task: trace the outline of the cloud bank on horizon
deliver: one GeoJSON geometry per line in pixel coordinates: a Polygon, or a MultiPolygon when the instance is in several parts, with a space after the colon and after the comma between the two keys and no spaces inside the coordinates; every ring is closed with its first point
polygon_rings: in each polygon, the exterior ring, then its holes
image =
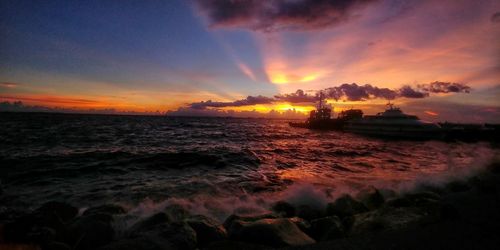
{"type": "Polygon", "coordinates": [[[393,100],[399,98],[423,98],[427,97],[431,94],[460,93],[470,93],[471,87],[461,83],[435,81],[430,83],[417,85],[416,88],[406,85],[398,89],[381,88],[369,84],[359,85],[356,83],[349,84],[345,83],[335,87],[331,87],[309,94],[300,89],[293,93],[276,95],[272,97],[268,97],[260,95],[256,96],[249,96],[244,99],[228,102],[220,102],[211,100],[191,103],[187,107],[197,109],[233,107],[248,106],[262,104],[269,104],[277,102],[283,102],[295,104],[300,104],[313,103],[319,100],[320,91],[325,98],[332,99],[336,101],[366,101],[372,99],[378,99],[393,100]]]}

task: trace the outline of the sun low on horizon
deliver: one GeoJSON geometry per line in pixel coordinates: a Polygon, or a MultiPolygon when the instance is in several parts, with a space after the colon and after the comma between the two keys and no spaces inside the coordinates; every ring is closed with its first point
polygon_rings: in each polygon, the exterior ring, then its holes
{"type": "Polygon", "coordinates": [[[196,116],[226,116],[304,118],[315,106],[318,93],[323,93],[336,112],[355,107],[369,114],[380,112],[389,100],[408,112],[429,121],[481,122],[500,123],[500,2],[494,0],[424,1],[376,0],[328,1],[294,0],[252,1],[193,0],[151,1],[7,1],[0,2],[0,111],[39,111],[196,116]]]}

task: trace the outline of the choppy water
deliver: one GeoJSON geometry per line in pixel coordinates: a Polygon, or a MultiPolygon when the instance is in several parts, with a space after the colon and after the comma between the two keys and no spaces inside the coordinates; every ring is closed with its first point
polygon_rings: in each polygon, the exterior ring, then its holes
{"type": "Polygon", "coordinates": [[[148,212],[170,203],[180,203],[195,211],[221,219],[234,211],[245,212],[265,209],[275,200],[284,199],[297,203],[323,203],[343,192],[354,192],[370,185],[399,190],[412,187],[416,183],[434,181],[475,171],[486,165],[500,151],[486,143],[465,143],[386,141],[333,131],[321,132],[289,127],[285,120],[214,118],[188,118],[125,116],[0,113],[0,174],[6,206],[35,207],[49,200],[66,201],[84,208],[96,204],[117,202],[139,212],[148,212]]]}

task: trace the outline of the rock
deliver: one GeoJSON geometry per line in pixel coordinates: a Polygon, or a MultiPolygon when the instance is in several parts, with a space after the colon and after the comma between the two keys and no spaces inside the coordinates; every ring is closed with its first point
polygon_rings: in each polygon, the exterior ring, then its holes
{"type": "Polygon", "coordinates": [[[74,249],[94,249],[100,246],[104,245],[108,243],[113,239],[114,235],[114,231],[111,225],[113,219],[110,215],[102,214],[94,214],[80,217],[75,221],[69,225],[68,230],[68,237],[69,241],[74,247],[74,249]]]}
{"type": "Polygon", "coordinates": [[[138,222],[132,226],[128,233],[128,237],[146,237],[150,239],[158,239],[167,242],[171,249],[195,249],[197,244],[196,233],[186,222],[172,222],[166,213],[161,212],[143,220],[138,222]]]}
{"type": "Polygon", "coordinates": [[[176,204],[175,204],[167,206],[164,210],[165,214],[168,216],[169,220],[174,222],[178,222],[182,221],[190,216],[190,214],[185,208],[180,205],[176,204]]]}
{"type": "Polygon", "coordinates": [[[221,241],[219,242],[215,242],[204,248],[204,250],[232,250],[236,249],[241,250],[268,250],[275,249],[267,246],[253,244],[245,242],[233,241],[221,241]]]}
{"type": "Polygon", "coordinates": [[[316,219],[311,221],[311,226],[309,231],[309,235],[317,241],[323,241],[336,239],[344,236],[344,231],[342,223],[340,219],[336,216],[329,216],[324,218],[316,219]]]}
{"type": "Polygon", "coordinates": [[[480,192],[486,194],[497,194],[498,192],[495,178],[490,178],[494,176],[481,175],[483,176],[475,176],[469,179],[469,184],[473,186],[480,192]]]}
{"type": "Polygon", "coordinates": [[[55,241],[52,241],[45,245],[42,249],[53,250],[71,250],[71,247],[68,245],[64,243],[55,241]]]}
{"type": "Polygon", "coordinates": [[[418,203],[422,201],[434,200],[437,201],[441,199],[441,196],[438,194],[433,192],[427,191],[426,192],[422,192],[406,194],[404,197],[408,199],[412,202],[414,203],[418,203]]]}
{"type": "Polygon", "coordinates": [[[492,173],[496,174],[500,174],[500,161],[495,161],[489,165],[487,169],[491,171],[492,173]]]}
{"type": "Polygon", "coordinates": [[[308,232],[311,226],[311,224],[307,221],[301,218],[297,217],[293,217],[288,219],[293,222],[300,230],[304,232],[308,232]]]}
{"type": "Polygon", "coordinates": [[[143,236],[138,238],[128,239],[122,239],[111,243],[98,249],[100,250],[171,250],[172,248],[169,242],[157,237],[151,237],[143,236]]]}
{"type": "Polygon", "coordinates": [[[231,237],[235,240],[277,247],[306,245],[315,243],[315,241],[299,229],[291,220],[284,218],[278,219],[263,219],[252,222],[239,221],[241,227],[232,227],[235,231],[230,233],[231,237]]]}
{"type": "Polygon", "coordinates": [[[391,207],[397,207],[395,208],[402,207],[409,207],[415,204],[409,199],[405,197],[396,197],[398,198],[393,198],[386,201],[385,205],[391,207]]]}
{"type": "Polygon", "coordinates": [[[295,216],[296,212],[296,210],[294,206],[287,202],[283,201],[279,201],[273,205],[272,210],[272,211],[285,217],[291,217],[295,216]]]}
{"type": "Polygon", "coordinates": [[[95,214],[99,213],[112,215],[123,214],[126,212],[124,208],[118,205],[112,204],[106,204],[104,205],[99,206],[95,207],[92,207],[84,211],[86,212],[83,213],[84,217],[86,215],[95,214]]]}
{"type": "Polygon", "coordinates": [[[355,215],[355,219],[351,229],[351,234],[371,233],[375,231],[388,230],[392,230],[404,228],[409,226],[415,224],[422,222],[427,214],[419,209],[414,207],[402,208],[385,207],[380,209],[373,211],[355,215]]]}
{"type": "Polygon", "coordinates": [[[197,243],[197,237],[196,233],[187,223],[181,222],[176,222],[168,224],[162,224],[157,226],[145,234],[150,235],[157,236],[169,242],[171,249],[188,250],[192,249],[196,249],[197,243]]]}
{"type": "Polygon", "coordinates": [[[297,216],[304,219],[309,220],[315,219],[324,216],[324,212],[322,210],[306,205],[302,205],[297,208],[297,216]]]}
{"type": "Polygon", "coordinates": [[[364,204],[358,201],[354,200],[351,196],[346,194],[342,196],[333,202],[334,203],[329,203],[327,206],[327,215],[336,215],[341,217],[350,216],[355,214],[362,213],[368,211],[368,210],[364,204]]]}
{"type": "Polygon", "coordinates": [[[456,207],[448,203],[441,205],[440,216],[440,218],[444,220],[453,220],[461,217],[456,207]]]}
{"type": "Polygon", "coordinates": [[[34,214],[38,214],[46,217],[51,216],[56,216],[64,222],[67,222],[75,218],[78,213],[78,209],[77,208],[72,206],[65,203],[55,201],[51,201],[44,204],[34,212],[34,214]]]}
{"type": "Polygon", "coordinates": [[[131,226],[127,233],[130,235],[135,235],[141,232],[147,231],[153,228],[158,225],[171,222],[166,213],[160,212],[138,222],[131,226]]]}
{"type": "Polygon", "coordinates": [[[187,224],[196,232],[197,240],[199,246],[205,246],[212,242],[226,240],[228,236],[226,231],[224,227],[220,225],[215,221],[202,215],[194,216],[186,220],[187,224]]]}
{"type": "Polygon", "coordinates": [[[368,209],[373,210],[378,208],[385,203],[385,199],[383,196],[377,189],[372,187],[366,190],[361,191],[357,196],[357,199],[361,201],[368,209]]]}
{"type": "Polygon", "coordinates": [[[378,190],[386,200],[390,198],[393,198],[397,196],[397,194],[394,190],[390,189],[385,189],[381,188],[383,189],[378,189],[378,190]]]}
{"type": "Polygon", "coordinates": [[[233,222],[238,221],[251,222],[263,219],[269,219],[278,218],[278,216],[274,214],[268,213],[269,214],[264,214],[252,216],[241,216],[234,214],[230,215],[224,222],[223,225],[224,227],[228,232],[231,231],[231,227],[233,226],[233,222]]]}
{"type": "Polygon", "coordinates": [[[452,181],[446,185],[447,190],[451,191],[452,192],[462,192],[469,191],[471,188],[471,184],[470,186],[467,182],[461,181],[452,181]]]}
{"type": "Polygon", "coordinates": [[[30,236],[37,227],[37,218],[33,215],[24,215],[17,218],[11,222],[4,225],[4,237],[7,242],[31,242],[30,236]]]}

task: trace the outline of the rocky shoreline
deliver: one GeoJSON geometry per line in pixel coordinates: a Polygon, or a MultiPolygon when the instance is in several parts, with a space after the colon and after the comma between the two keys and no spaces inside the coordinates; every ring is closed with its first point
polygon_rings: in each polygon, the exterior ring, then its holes
{"type": "Polygon", "coordinates": [[[394,191],[371,189],[362,191],[354,197],[344,194],[321,210],[308,206],[294,206],[284,201],[276,202],[269,213],[252,216],[231,215],[221,224],[207,216],[191,214],[180,205],[170,205],[160,212],[126,226],[116,226],[127,220],[128,215],[125,208],[112,204],[89,208],[84,211],[65,203],[52,201],[29,213],[10,214],[0,218],[0,249],[76,249],[80,250],[95,249],[105,250],[134,249],[160,250],[167,249],[305,249],[497,249],[500,241],[495,232],[500,232],[500,163],[496,162],[482,172],[466,179],[453,181],[441,186],[425,186],[411,192],[398,194],[394,191]]]}

